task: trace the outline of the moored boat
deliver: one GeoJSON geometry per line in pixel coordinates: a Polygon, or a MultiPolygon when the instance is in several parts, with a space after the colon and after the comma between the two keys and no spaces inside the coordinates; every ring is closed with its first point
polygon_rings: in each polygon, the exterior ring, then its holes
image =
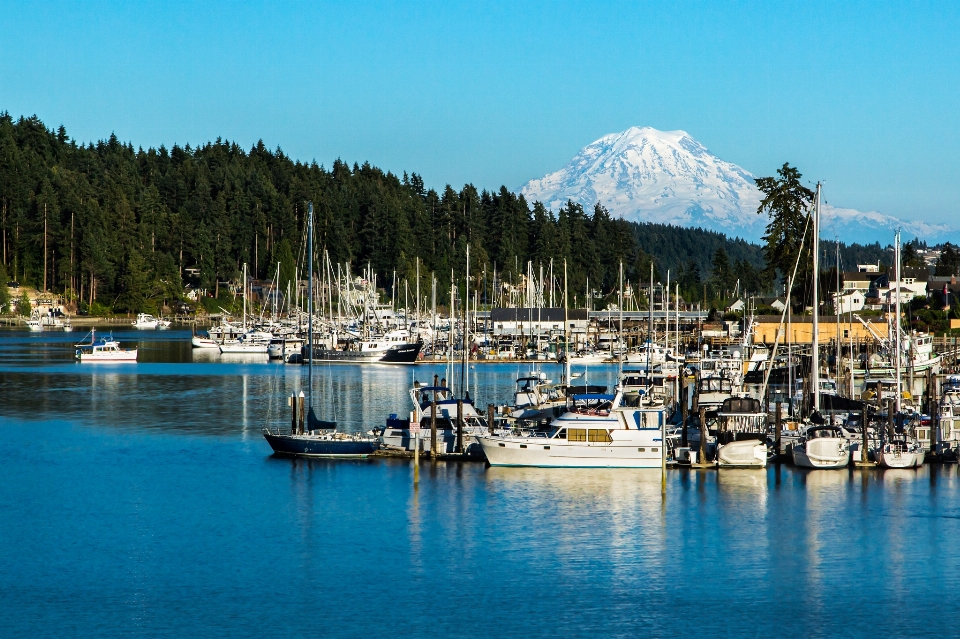
{"type": "Polygon", "coordinates": [[[136,362],[138,355],[138,349],[121,349],[119,344],[112,336],[102,337],[98,343],[95,339],[95,329],[90,330],[91,341],[87,344],[77,344],[76,357],[80,362],[136,362]]]}
{"type": "Polygon", "coordinates": [[[849,442],[839,427],[813,424],[809,426],[797,443],[793,445],[791,451],[794,464],[799,467],[819,469],[837,469],[844,468],[849,465],[850,457],[850,447],[849,442]]]}
{"type": "Polygon", "coordinates": [[[621,391],[613,395],[574,395],[570,406],[565,413],[552,422],[552,431],[544,434],[518,435],[482,435],[477,438],[489,463],[493,466],[578,467],[609,468],[659,468],[663,462],[664,433],[667,419],[666,410],[662,407],[635,408],[623,406],[621,391]]]}

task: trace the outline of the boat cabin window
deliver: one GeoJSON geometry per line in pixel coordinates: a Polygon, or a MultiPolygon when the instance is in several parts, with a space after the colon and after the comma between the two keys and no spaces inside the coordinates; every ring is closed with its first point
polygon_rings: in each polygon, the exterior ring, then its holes
{"type": "Polygon", "coordinates": [[[612,442],[612,438],[609,432],[605,429],[588,429],[588,442],[610,443],[612,442]]]}
{"type": "Polygon", "coordinates": [[[567,437],[567,431],[564,427],[556,433],[555,438],[560,439],[566,439],[567,437]]]}
{"type": "Polygon", "coordinates": [[[587,441],[587,429],[581,429],[569,428],[567,434],[567,440],[573,442],[583,442],[587,441]]]}

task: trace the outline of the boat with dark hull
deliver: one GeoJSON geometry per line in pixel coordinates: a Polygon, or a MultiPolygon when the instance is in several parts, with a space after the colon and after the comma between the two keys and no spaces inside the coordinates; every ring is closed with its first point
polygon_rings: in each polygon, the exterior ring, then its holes
{"type": "MultiPolygon", "coordinates": [[[[263,435],[276,455],[295,457],[326,458],[364,458],[378,449],[381,444],[378,439],[360,434],[338,432],[336,422],[317,419],[312,406],[312,379],[313,361],[309,360],[308,372],[307,395],[302,392],[291,397],[292,419],[289,432],[281,432],[279,428],[272,430],[264,427],[263,435]]],[[[313,206],[311,201],[308,207],[308,323],[308,340],[307,352],[314,352],[313,333],[313,206]]]]}
{"type": "MultiPolygon", "coordinates": [[[[402,342],[392,343],[385,348],[364,348],[368,345],[365,341],[359,348],[352,350],[339,350],[329,349],[322,346],[316,346],[312,349],[314,361],[325,363],[368,363],[391,364],[417,364],[423,344],[419,342],[402,342]]],[[[301,351],[301,363],[308,363],[311,359],[308,354],[312,351],[309,347],[304,346],[301,351]]]]}

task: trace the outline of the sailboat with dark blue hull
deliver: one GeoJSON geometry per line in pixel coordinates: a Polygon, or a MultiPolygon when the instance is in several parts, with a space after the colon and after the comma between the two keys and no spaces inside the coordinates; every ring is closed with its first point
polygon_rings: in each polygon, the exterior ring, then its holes
{"type": "MultiPolygon", "coordinates": [[[[291,396],[292,418],[290,432],[284,432],[264,428],[263,435],[277,455],[299,457],[342,458],[364,458],[377,450],[380,444],[377,439],[360,434],[338,432],[336,422],[319,420],[316,416],[312,404],[312,375],[313,365],[312,357],[308,367],[308,381],[306,398],[302,391],[297,395],[291,396]]],[[[308,206],[308,322],[309,352],[313,352],[313,228],[313,206],[311,201],[308,206]]]]}

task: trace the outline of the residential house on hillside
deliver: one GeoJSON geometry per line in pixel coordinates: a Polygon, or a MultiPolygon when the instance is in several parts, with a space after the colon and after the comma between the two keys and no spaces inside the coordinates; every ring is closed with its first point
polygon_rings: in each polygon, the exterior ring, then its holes
{"type": "Polygon", "coordinates": [[[956,300],[960,299],[960,283],[956,274],[951,276],[930,276],[927,282],[927,295],[930,300],[931,307],[943,309],[948,308],[956,300]]]}
{"type": "Polygon", "coordinates": [[[871,296],[879,299],[881,304],[888,306],[898,304],[898,291],[900,304],[907,303],[917,297],[927,297],[927,285],[930,275],[929,270],[925,267],[905,266],[901,268],[902,272],[899,276],[899,285],[896,265],[886,273],[881,274],[872,284],[871,296]]]}

